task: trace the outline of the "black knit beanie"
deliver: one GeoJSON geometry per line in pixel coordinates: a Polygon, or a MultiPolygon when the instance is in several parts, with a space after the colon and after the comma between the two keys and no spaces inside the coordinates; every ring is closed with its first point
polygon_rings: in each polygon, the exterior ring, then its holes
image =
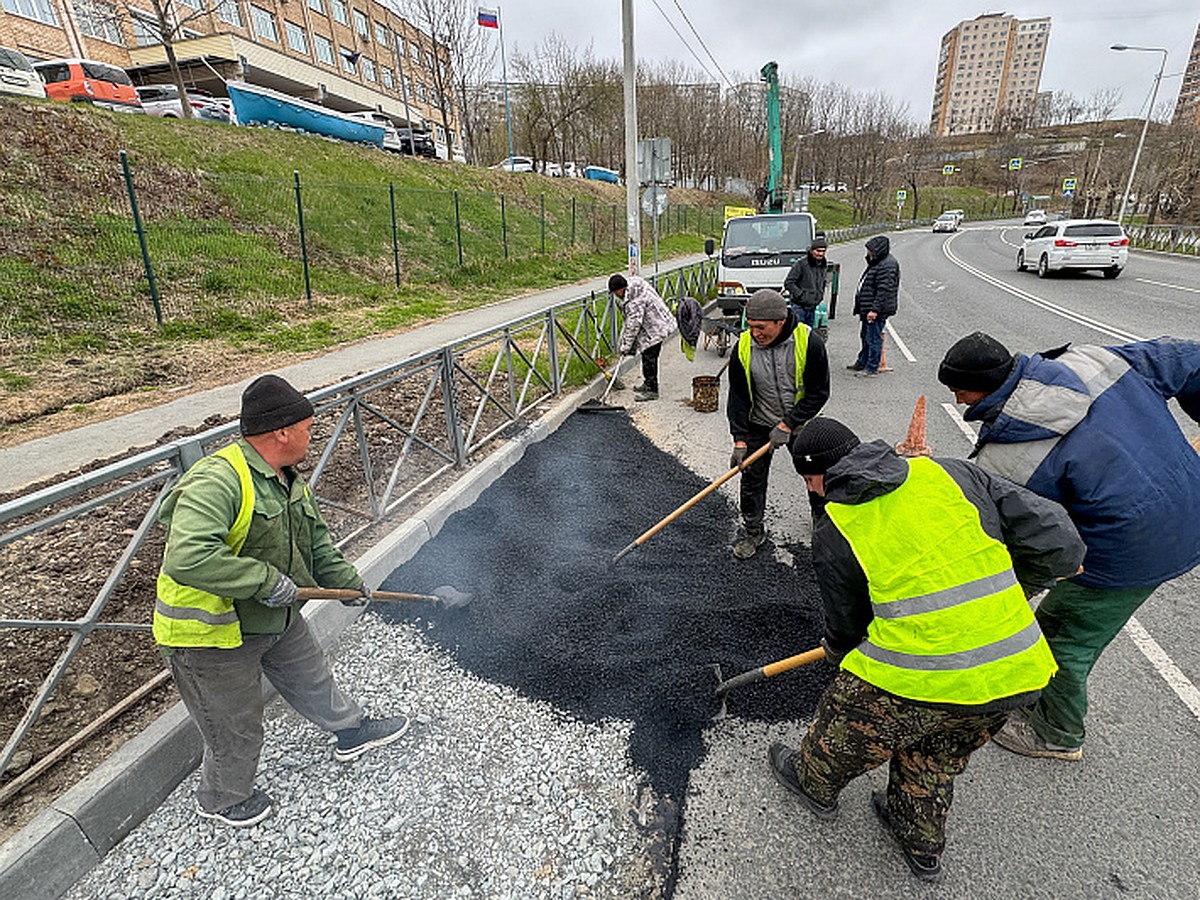
{"type": "Polygon", "coordinates": [[[802,475],[824,474],[828,469],[859,445],[860,441],[853,431],[839,421],[819,415],[802,426],[791,443],[793,462],[797,472],[802,475]]]}
{"type": "Polygon", "coordinates": [[[240,418],[240,429],[243,436],[252,436],[283,428],[313,416],[314,408],[311,402],[281,377],[268,373],[256,379],[243,391],[240,418]]]}
{"type": "Polygon", "coordinates": [[[1002,344],[987,334],[977,331],[957,341],[947,352],[939,368],[938,380],[951,389],[967,390],[991,393],[1003,384],[1012,370],[1016,359],[1002,344]]]}
{"type": "Polygon", "coordinates": [[[810,249],[822,249],[828,246],[826,238],[820,234],[815,237],[810,245],[810,249]]]}
{"type": "Polygon", "coordinates": [[[626,288],[628,283],[625,277],[619,273],[616,273],[611,276],[608,283],[608,288],[609,292],[615,292],[623,288],[626,288]]]}

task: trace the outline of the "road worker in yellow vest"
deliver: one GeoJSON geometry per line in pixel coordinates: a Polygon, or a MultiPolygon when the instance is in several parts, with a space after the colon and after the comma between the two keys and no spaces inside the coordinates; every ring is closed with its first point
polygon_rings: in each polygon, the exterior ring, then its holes
{"type": "Polygon", "coordinates": [[[1004,725],[1009,711],[1029,704],[1047,684],[1057,667],[1026,598],[1079,570],[1085,548],[1063,507],[962,460],[903,459],[883,440],[862,444],[850,429],[836,420],[819,416],[800,429],[791,444],[794,465],[810,489],[825,496],[826,513],[814,531],[813,558],[825,612],[823,647],[838,673],[822,697],[798,752],[780,743],[770,746],[769,763],[775,778],[820,819],[837,816],[840,792],[857,776],[888,762],[888,787],[870,797],[876,815],[893,834],[911,871],[924,881],[939,879],[954,777],[964,770],[970,756],[1004,725]]]}
{"type": "Polygon", "coordinates": [[[168,661],[178,691],[205,743],[197,799],[199,816],[236,827],[250,827],[267,818],[273,810],[272,798],[254,785],[263,739],[263,674],[299,714],[336,735],[334,758],[345,762],[400,738],[408,728],[408,717],[371,718],[335,684],[324,656],[302,617],[297,587],[351,588],[362,593],[351,605],[364,605],[371,596],[358,572],[335,547],[311,490],[294,468],[307,456],[314,416],[312,403],[285,380],[269,373],[253,381],[243,393],[240,419],[241,439],[196,463],[166,497],[159,517],[168,529],[153,618],[153,635],[168,661]]]}

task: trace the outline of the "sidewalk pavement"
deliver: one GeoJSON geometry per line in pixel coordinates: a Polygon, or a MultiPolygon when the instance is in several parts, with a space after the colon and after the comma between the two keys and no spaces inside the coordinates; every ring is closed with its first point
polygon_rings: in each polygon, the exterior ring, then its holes
{"type": "MultiPolygon", "coordinates": [[[[134,448],[150,447],[165,433],[180,426],[197,426],[212,415],[235,416],[239,410],[241,394],[251,377],[233,384],[186,395],[156,406],[0,450],[0,492],[11,492],[59,474],[68,472],[97,459],[105,459],[134,448]]],[[[274,371],[305,392],[383,367],[503,323],[585,295],[590,291],[606,292],[607,275],[558,288],[505,299],[392,336],[358,342],[274,371]]],[[[695,263],[705,258],[702,254],[668,261],[664,268],[695,263]]]]}

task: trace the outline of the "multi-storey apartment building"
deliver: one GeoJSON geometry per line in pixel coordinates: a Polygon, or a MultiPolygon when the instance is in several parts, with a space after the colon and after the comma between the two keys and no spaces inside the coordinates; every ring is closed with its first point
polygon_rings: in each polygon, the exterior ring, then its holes
{"type": "Polygon", "coordinates": [[[1173,121],[1177,123],[1186,123],[1200,127],[1200,24],[1198,26],[1176,103],[1173,121]]]}
{"type": "MultiPolygon", "coordinates": [[[[385,4],[376,0],[166,0],[175,36],[171,44],[187,84],[221,96],[225,80],[244,80],[345,111],[380,109],[401,125],[411,122],[431,128],[441,157],[463,159],[457,105],[448,100],[444,122],[437,89],[453,84],[447,50],[385,4]]],[[[125,67],[137,84],[170,80],[166,48],[160,43],[151,4],[132,0],[0,0],[0,45],[16,48],[35,61],[66,56],[91,58],[125,67]]]]}
{"type": "Polygon", "coordinates": [[[929,130],[941,136],[992,131],[1005,126],[1019,126],[1031,121],[1034,114],[1051,22],[1049,17],[1023,20],[1001,13],[990,13],[960,23],[944,35],[941,43],[929,130]]]}

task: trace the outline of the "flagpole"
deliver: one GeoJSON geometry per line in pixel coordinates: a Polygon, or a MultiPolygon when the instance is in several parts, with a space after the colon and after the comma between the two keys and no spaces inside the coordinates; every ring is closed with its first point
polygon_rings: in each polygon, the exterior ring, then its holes
{"type": "Polygon", "coordinates": [[[508,140],[509,162],[510,171],[515,171],[514,153],[509,105],[506,65],[503,36],[503,23],[500,6],[497,6],[497,17],[502,63],[502,76],[504,96],[507,136],[508,140]]]}

